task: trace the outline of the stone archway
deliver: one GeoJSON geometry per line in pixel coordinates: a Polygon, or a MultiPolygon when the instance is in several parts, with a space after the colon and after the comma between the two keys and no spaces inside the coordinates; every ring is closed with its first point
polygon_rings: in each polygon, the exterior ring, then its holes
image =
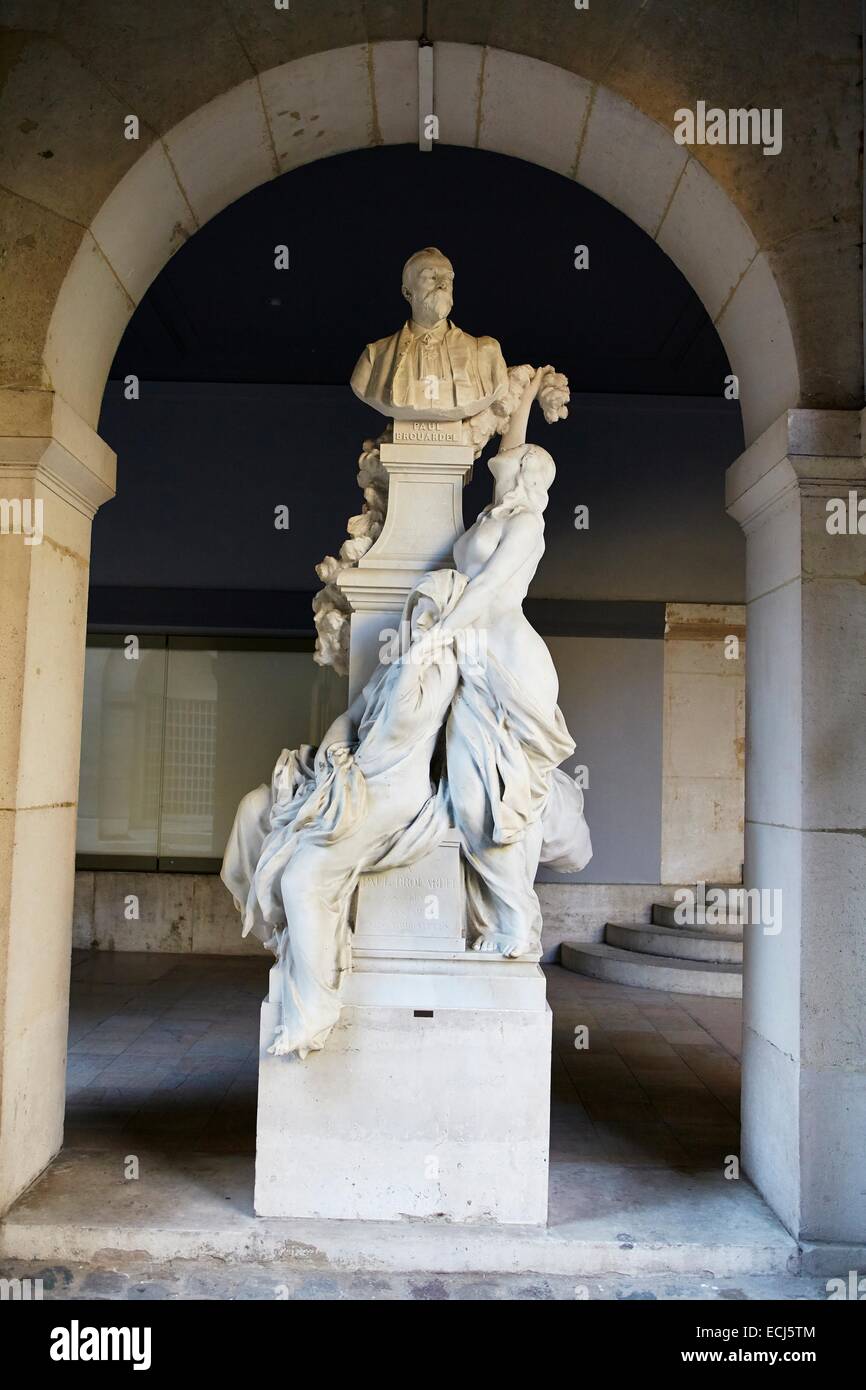
{"type": "MultiPolygon", "coordinates": [[[[178,245],[224,207],[259,184],[310,160],[350,149],[417,140],[417,46],[409,42],[381,42],[318,53],[271,69],[214,99],[155,141],[116,186],[90,223],[57,296],[44,348],[44,376],[51,390],[5,392],[10,446],[4,471],[22,497],[45,503],[45,546],[6,552],[4,561],[18,655],[3,705],[9,809],[4,847],[10,882],[0,1124],[0,1207],[12,1201],[59,1149],[62,1134],[66,1006],[90,517],[113,490],[113,458],[93,431],[110,362],[126,323],[147,287],[178,245]]],[[[731,509],[749,533],[750,595],[759,601],[788,584],[798,603],[789,620],[805,621],[806,579],[815,579],[816,540],[823,495],[863,476],[859,421],[854,412],[800,412],[798,364],[791,326],[766,254],[727,194],[667,130],[607,88],[529,57],[493,48],[445,43],[435,45],[435,102],[442,142],[485,148],[532,161],[583,183],[632,218],[679,266],[706,306],[738,375],[748,452],[731,473],[731,509]],[[767,537],[770,522],[783,532],[784,577],[769,582],[764,560],[777,542],[767,537]]],[[[808,849],[800,804],[789,826],[798,844],[758,845],[754,882],[774,883],[787,873],[798,926],[785,937],[785,970],[800,990],[779,1027],[771,997],[774,963],[766,943],[747,960],[747,1027],[746,1148],[749,1170],[793,1231],[838,1240],[855,1238],[845,1202],[860,1214],[853,1178],[857,1138],[828,1090],[815,1079],[827,1058],[837,1095],[843,1070],[850,1090],[853,1052],[836,1028],[838,1046],[808,1052],[800,959],[816,964],[814,943],[802,930],[801,871],[808,849]],[[804,1167],[803,1135],[808,1113],[840,1131],[838,1162],[823,1177],[804,1167]],[[761,1111],[772,1092],[782,1098],[768,1136],[761,1111]]],[[[784,784],[791,756],[805,755],[813,740],[800,706],[790,711],[779,777],[784,784]]],[[[750,636],[749,669],[762,675],[780,637],[771,619],[750,636]]],[[[848,624],[853,560],[839,568],[821,551],[823,595],[834,582],[848,624]]],[[[844,813],[821,803],[816,831],[858,835],[850,789],[844,813]]],[[[752,730],[763,740],[771,699],[752,680],[752,730]]],[[[800,647],[782,666],[800,691],[808,667],[800,647]]]]}
{"type": "MultiPolygon", "coordinates": [[[[418,141],[417,44],[386,42],[321,52],[274,68],[209,102],[154,143],[119,182],[91,222],[61,287],[48,330],[43,364],[53,387],[89,424],[95,424],[110,363],[128,319],[156,274],[184,241],[213,216],[251,189],[314,159],[359,148],[418,141]]],[[[698,294],[719,333],[738,376],[746,439],[750,442],[799,399],[798,365],[790,324],[768,260],[734,203],[698,160],[664,128],[609,89],[525,55],[471,45],[435,44],[434,104],[442,143],[481,148],[525,159],[578,181],[627,215],[669,255],[698,294]]]]}

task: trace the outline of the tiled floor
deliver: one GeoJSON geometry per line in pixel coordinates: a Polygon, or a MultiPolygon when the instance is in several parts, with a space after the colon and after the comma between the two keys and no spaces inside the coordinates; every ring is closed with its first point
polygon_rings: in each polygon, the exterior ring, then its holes
{"type": "MultiPolygon", "coordinates": [[[[259,1006],[266,990],[269,956],[232,958],[122,953],[75,952],[72,974],[66,1148],[134,1150],[134,1146],[232,1153],[254,1152],[259,1006]]],[[[740,1002],[666,994],[597,982],[551,966],[548,995],[554,1014],[551,1161],[720,1170],[738,1148],[740,1002]],[[588,1047],[575,1047],[576,1028],[588,1029],[588,1047]]]]}
{"type": "Polygon", "coordinates": [[[723,999],[707,999],[604,984],[551,966],[547,993],[554,1013],[554,1051],[552,1073],[551,1163],[579,1160],[662,1167],[723,1169],[727,1156],[738,1153],[740,1001],[723,999]],[[585,1026],[586,1036],[574,1031],[585,1026]]]}
{"type": "Polygon", "coordinates": [[[76,951],[73,958],[69,1041],[65,1146],[69,1148],[130,1148],[135,1145],[208,1150],[216,1152],[245,1152],[254,1150],[259,1008],[267,989],[268,956],[232,958],[76,951]]]}

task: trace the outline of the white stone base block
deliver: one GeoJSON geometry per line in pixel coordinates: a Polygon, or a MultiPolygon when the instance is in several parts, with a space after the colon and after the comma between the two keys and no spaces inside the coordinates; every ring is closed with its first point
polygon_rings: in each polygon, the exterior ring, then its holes
{"type": "Polygon", "coordinates": [[[543,976],[535,962],[491,960],[475,953],[435,960],[357,957],[353,973],[344,984],[344,1013],[323,1050],[302,1060],[267,1055],[276,1022],[276,1006],[265,1000],[262,1010],[254,1211],[261,1217],[387,1220],[436,1217],[444,1221],[543,1224],[547,1221],[551,1023],[543,976]]]}

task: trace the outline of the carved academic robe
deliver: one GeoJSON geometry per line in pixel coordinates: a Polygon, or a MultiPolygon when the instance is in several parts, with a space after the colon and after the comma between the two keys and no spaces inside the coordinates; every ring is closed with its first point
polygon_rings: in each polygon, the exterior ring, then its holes
{"type": "Polygon", "coordinates": [[[506,365],[498,342],[490,337],[475,338],[457,327],[449,320],[447,330],[441,338],[441,349],[445,354],[448,370],[443,376],[441,400],[431,399],[426,382],[420,378],[416,365],[419,336],[407,324],[398,332],[368,345],[358,360],[351,379],[352,388],[358,397],[392,418],[423,418],[466,419],[480,412],[506,391],[508,382],[506,365]]]}

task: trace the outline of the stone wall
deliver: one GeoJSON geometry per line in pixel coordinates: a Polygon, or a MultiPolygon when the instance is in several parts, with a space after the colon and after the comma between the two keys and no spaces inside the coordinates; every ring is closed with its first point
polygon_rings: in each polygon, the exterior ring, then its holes
{"type": "MultiPolygon", "coordinates": [[[[229,894],[217,875],[84,870],[76,872],[73,947],[87,949],[230,955],[257,954],[263,950],[256,938],[241,938],[239,919],[229,894]]],[[[561,941],[602,941],[605,921],[634,922],[648,921],[653,902],[673,903],[673,888],[658,885],[539,883],[537,887],[544,916],[543,944],[545,960],[557,959],[561,941]]]]}
{"type": "Polygon", "coordinates": [[[664,655],[661,881],[670,884],[706,882],[735,883],[741,881],[743,857],[745,734],[745,607],[741,605],[667,604],[664,655]]]}

